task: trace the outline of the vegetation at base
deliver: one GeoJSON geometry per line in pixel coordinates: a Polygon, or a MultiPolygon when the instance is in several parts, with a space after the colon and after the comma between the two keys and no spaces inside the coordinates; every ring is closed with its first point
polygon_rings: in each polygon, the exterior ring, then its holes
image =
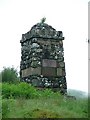
{"type": "Polygon", "coordinates": [[[3,83],[2,86],[2,117],[5,118],[87,118],[88,116],[88,103],[87,99],[78,99],[76,100],[66,99],[58,92],[53,92],[53,91],[49,89],[43,90],[38,90],[29,84],[24,82],[22,83],[15,84],[3,83]]]}
{"type": "Polygon", "coordinates": [[[49,89],[41,90],[37,90],[35,87],[31,86],[32,85],[24,82],[22,82],[18,84],[14,84],[4,83],[2,85],[2,98],[19,98],[20,97],[28,99],[30,98],[34,98],[47,97],[53,97],[53,95],[56,96],[54,95],[58,96],[61,96],[59,92],[54,93],[53,91],[49,89]]]}
{"type": "MultiPolygon", "coordinates": [[[[1,117],[4,118],[87,118],[88,116],[88,101],[86,98],[74,100],[72,99],[65,99],[64,96],[61,95],[60,92],[53,92],[52,90],[48,89],[43,90],[39,90],[29,84],[24,82],[20,82],[17,70],[12,67],[13,68],[4,68],[4,69],[0,74],[0,79],[2,76],[2,83],[0,83],[0,93],[2,92],[2,96],[0,96],[0,119],[1,117]],[[1,105],[1,100],[2,102],[2,108],[1,105]],[[1,114],[2,111],[2,115],[1,114]],[[2,88],[2,91],[1,90],[2,88]]],[[[90,104],[90,100],[89,98],[89,102],[90,104]]]]}
{"type": "Polygon", "coordinates": [[[46,98],[30,99],[21,99],[23,98],[15,99],[3,99],[2,102],[2,117],[5,118],[86,118],[88,117],[87,102],[86,100],[73,101],[72,99],[72,101],[68,100],[64,101],[65,100],[59,97],[54,97],[52,98],[46,98]]]}

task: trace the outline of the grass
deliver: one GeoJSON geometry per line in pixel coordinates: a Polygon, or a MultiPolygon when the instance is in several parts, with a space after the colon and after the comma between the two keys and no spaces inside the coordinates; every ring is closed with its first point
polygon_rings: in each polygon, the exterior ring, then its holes
{"type": "Polygon", "coordinates": [[[66,99],[59,93],[55,93],[48,89],[43,91],[37,90],[36,89],[23,83],[17,85],[11,84],[10,85],[5,83],[2,87],[3,92],[2,93],[3,98],[2,101],[2,118],[87,118],[88,116],[88,100],[86,99],[80,99],[74,100],[66,99]],[[25,94],[26,92],[27,96],[25,94]],[[14,90],[12,89],[15,88],[14,90]],[[8,88],[8,92],[7,90],[8,88]],[[15,96],[14,94],[15,92],[15,96]]]}
{"type": "Polygon", "coordinates": [[[87,118],[88,116],[87,101],[85,100],[67,101],[69,100],[65,101],[63,101],[65,100],[58,97],[54,98],[46,98],[30,99],[21,99],[23,98],[15,99],[3,99],[2,102],[3,103],[2,112],[3,113],[2,116],[4,118],[87,118]]]}

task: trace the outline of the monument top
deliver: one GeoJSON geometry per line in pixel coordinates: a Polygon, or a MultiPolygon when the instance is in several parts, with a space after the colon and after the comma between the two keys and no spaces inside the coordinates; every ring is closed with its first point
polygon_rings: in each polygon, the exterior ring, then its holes
{"type": "Polygon", "coordinates": [[[45,18],[42,18],[41,22],[38,23],[31,27],[33,28],[29,29],[31,30],[27,32],[28,33],[22,34],[22,38],[21,42],[23,42],[29,39],[34,38],[42,38],[51,39],[64,40],[63,34],[62,31],[56,31],[56,29],[55,29],[51,26],[46,23],[45,22],[45,18]]]}

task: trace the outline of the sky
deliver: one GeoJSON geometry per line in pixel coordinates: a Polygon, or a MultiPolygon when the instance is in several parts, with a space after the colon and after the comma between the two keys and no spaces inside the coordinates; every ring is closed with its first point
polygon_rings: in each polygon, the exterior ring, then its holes
{"type": "Polygon", "coordinates": [[[58,31],[62,31],[65,38],[63,42],[64,48],[64,53],[65,63],[66,73],[67,85],[68,89],[72,89],[81,90],[87,92],[88,90],[88,42],[87,44],[88,36],[88,0],[0,0],[0,71],[2,71],[3,67],[11,67],[13,66],[19,70],[21,57],[21,47],[20,42],[22,35],[30,30],[32,26],[39,22],[44,17],[46,17],[46,23],[50,25],[58,31]]]}

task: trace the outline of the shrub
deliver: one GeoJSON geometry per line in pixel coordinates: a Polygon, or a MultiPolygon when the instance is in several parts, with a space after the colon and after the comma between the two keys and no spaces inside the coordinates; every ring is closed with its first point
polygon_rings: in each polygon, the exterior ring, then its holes
{"type": "Polygon", "coordinates": [[[60,93],[56,92],[58,93],[54,93],[52,90],[48,89],[44,90],[41,91],[36,89],[35,87],[31,86],[32,85],[24,82],[22,82],[18,84],[14,84],[4,83],[2,85],[2,97],[5,98],[20,98],[18,97],[27,98],[34,98],[45,97],[49,97],[60,96],[60,93]]]}
{"type": "Polygon", "coordinates": [[[27,83],[23,82],[22,82],[18,84],[14,84],[4,83],[2,85],[2,97],[5,98],[17,98],[21,97],[26,98],[33,98],[38,97],[38,93],[36,89],[34,87],[27,83]]]}

